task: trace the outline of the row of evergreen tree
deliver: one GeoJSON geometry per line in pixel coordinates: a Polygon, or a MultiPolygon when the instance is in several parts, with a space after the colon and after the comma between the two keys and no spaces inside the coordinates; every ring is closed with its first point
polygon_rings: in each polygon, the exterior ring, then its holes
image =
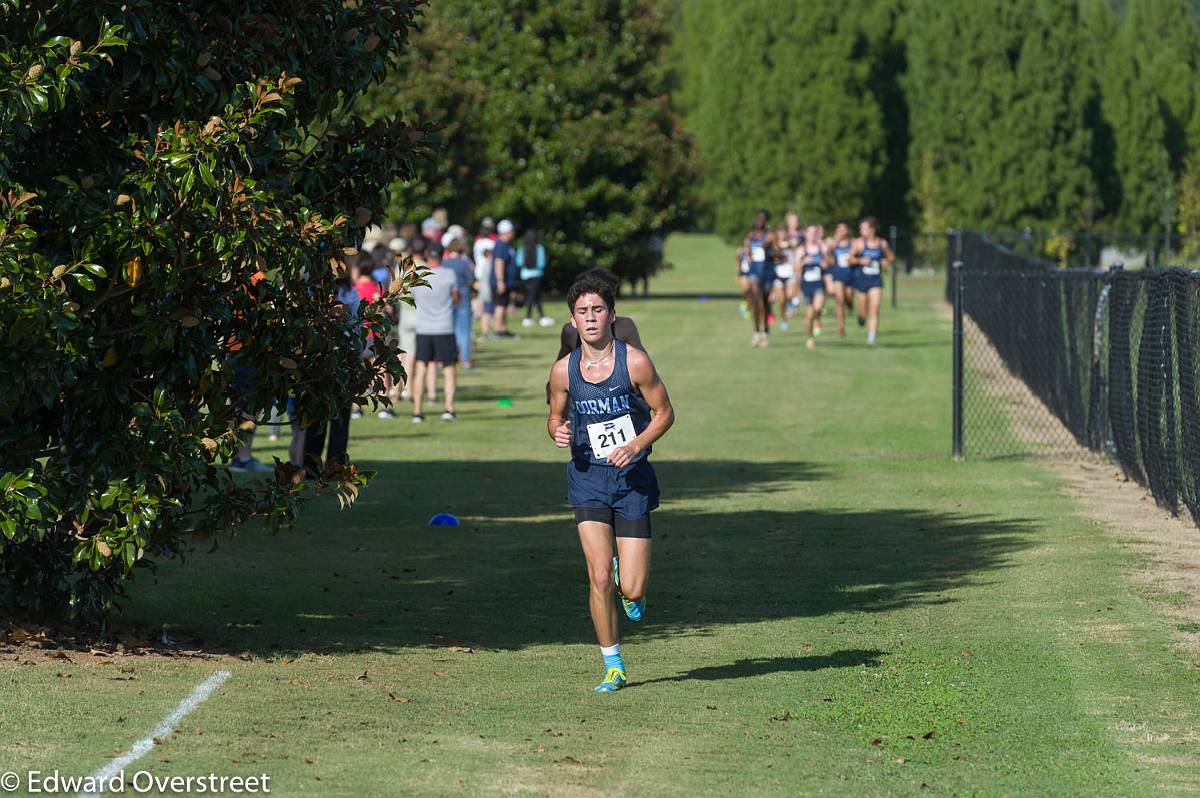
{"type": "Polygon", "coordinates": [[[730,236],[743,230],[756,207],[797,208],[805,218],[851,218],[870,212],[905,227],[939,231],[950,225],[993,229],[1096,230],[1157,233],[1167,225],[1194,233],[1200,216],[1200,42],[1192,0],[847,0],[837,10],[820,0],[676,0],[677,28],[670,61],[677,77],[674,101],[695,138],[707,224],[730,236]]]}

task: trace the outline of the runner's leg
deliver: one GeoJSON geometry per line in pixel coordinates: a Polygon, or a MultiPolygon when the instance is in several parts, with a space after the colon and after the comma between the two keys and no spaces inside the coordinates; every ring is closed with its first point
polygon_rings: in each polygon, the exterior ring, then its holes
{"type": "Polygon", "coordinates": [[[620,590],[624,597],[635,602],[640,600],[645,596],[651,558],[651,538],[616,537],[616,542],[620,571],[620,590]]]}
{"type": "Polygon", "coordinates": [[[443,366],[443,394],[445,411],[451,413],[455,413],[455,401],[457,377],[457,373],[455,364],[451,363],[443,366]]]}
{"type": "Polygon", "coordinates": [[[426,368],[427,364],[420,361],[414,362],[412,389],[409,391],[413,402],[413,416],[418,417],[422,415],[422,404],[424,397],[424,389],[426,368]]]}
{"type": "Polygon", "coordinates": [[[586,560],[589,579],[589,609],[598,643],[602,648],[619,644],[619,637],[612,566],[613,530],[610,525],[595,521],[583,521],[578,524],[578,533],[586,560]]]}
{"type": "Polygon", "coordinates": [[[868,343],[873,344],[876,338],[879,321],[879,315],[882,298],[883,289],[879,287],[873,287],[869,290],[867,299],[868,311],[868,343]]]}

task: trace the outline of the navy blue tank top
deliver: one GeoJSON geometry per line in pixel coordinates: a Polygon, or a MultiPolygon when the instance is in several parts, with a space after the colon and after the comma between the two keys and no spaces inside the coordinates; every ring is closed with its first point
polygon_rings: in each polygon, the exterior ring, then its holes
{"type": "Polygon", "coordinates": [[[750,249],[750,260],[756,263],[763,262],[767,260],[770,254],[767,244],[767,233],[760,234],[752,231],[748,237],[750,249]]]}
{"type": "Polygon", "coordinates": [[[808,249],[808,245],[804,244],[801,248],[802,277],[805,282],[818,282],[823,279],[823,275],[821,267],[823,259],[823,253],[819,247],[814,251],[808,249]]]}
{"type": "Polygon", "coordinates": [[[880,274],[880,265],[883,255],[882,247],[877,245],[873,247],[867,246],[864,240],[864,247],[860,253],[860,257],[868,259],[868,264],[862,266],[863,274],[876,275],[880,274]]]}
{"type": "MultiPolygon", "coordinates": [[[[572,425],[572,455],[575,460],[596,465],[609,465],[605,458],[595,457],[588,425],[600,425],[594,432],[605,437],[605,442],[620,445],[628,444],[629,440],[622,440],[619,425],[611,423],[627,415],[631,418],[634,435],[640,435],[651,422],[650,406],[632,384],[627,365],[627,343],[614,339],[614,365],[611,375],[600,383],[590,383],[581,374],[582,347],[577,347],[570,353],[568,365],[569,376],[568,401],[569,419],[572,425]]],[[[631,463],[645,459],[652,449],[648,447],[635,457],[631,463]]]]}
{"type": "Polygon", "coordinates": [[[852,265],[849,260],[852,249],[852,244],[848,243],[842,246],[835,245],[834,250],[836,266],[840,268],[850,268],[852,265]]]}

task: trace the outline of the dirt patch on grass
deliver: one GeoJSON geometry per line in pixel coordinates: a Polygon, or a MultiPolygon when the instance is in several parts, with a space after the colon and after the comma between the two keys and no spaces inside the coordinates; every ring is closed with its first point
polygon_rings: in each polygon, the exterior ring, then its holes
{"type": "Polygon", "coordinates": [[[1120,535],[1122,544],[1139,554],[1143,564],[1133,572],[1133,578],[1148,596],[1160,602],[1164,612],[1176,622],[1174,635],[1182,647],[1193,655],[1200,655],[1200,596],[1196,595],[1200,574],[1200,528],[1158,507],[1146,489],[1125,477],[1115,465],[1095,462],[1053,463],[1054,469],[1066,481],[1070,495],[1080,502],[1086,514],[1103,522],[1120,535]]]}
{"type": "Polygon", "coordinates": [[[201,640],[187,636],[173,637],[166,632],[137,629],[122,630],[105,635],[89,627],[70,625],[41,625],[9,620],[0,623],[0,667],[22,665],[109,664],[116,660],[138,659],[205,660],[239,659],[248,661],[255,658],[247,652],[229,652],[204,648],[201,640]]]}

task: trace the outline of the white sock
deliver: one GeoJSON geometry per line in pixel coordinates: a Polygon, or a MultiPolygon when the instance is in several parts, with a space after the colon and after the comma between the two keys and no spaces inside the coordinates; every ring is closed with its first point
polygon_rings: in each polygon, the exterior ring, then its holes
{"type": "Polygon", "coordinates": [[[876,332],[869,332],[867,337],[868,343],[874,343],[876,338],[876,332]]]}
{"type": "Polygon", "coordinates": [[[619,643],[607,647],[601,646],[601,652],[603,656],[613,656],[620,655],[621,651],[621,647],[619,643]]]}

